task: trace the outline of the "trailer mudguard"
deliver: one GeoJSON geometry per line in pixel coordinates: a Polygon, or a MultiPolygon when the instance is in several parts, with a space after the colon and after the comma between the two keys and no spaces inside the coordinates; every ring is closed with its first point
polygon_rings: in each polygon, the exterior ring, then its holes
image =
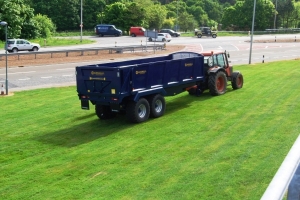
{"type": "Polygon", "coordinates": [[[139,91],[135,94],[133,99],[136,103],[141,97],[154,94],[162,94],[160,95],[165,96],[166,94],[166,92],[164,88],[162,87],[156,87],[158,88],[153,88],[145,90],[139,91]]]}

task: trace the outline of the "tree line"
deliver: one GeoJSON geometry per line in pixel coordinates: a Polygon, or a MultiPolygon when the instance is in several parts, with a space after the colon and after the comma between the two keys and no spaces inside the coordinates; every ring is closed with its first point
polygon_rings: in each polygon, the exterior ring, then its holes
{"type": "MultiPolygon", "coordinates": [[[[8,38],[29,38],[50,37],[56,31],[65,31],[80,30],[81,18],[82,12],[83,29],[92,29],[99,23],[112,24],[123,30],[128,30],[132,26],[142,26],[147,29],[153,29],[170,28],[182,31],[187,31],[192,30],[201,26],[208,26],[216,29],[229,30],[247,30],[251,27],[253,12],[254,0],[50,0],[0,0],[0,20],[8,22],[8,38]]],[[[300,0],[256,0],[256,11],[255,30],[264,30],[270,28],[289,27],[300,28],[300,0]]],[[[2,40],[6,37],[3,26],[0,30],[0,36],[2,40]]]]}

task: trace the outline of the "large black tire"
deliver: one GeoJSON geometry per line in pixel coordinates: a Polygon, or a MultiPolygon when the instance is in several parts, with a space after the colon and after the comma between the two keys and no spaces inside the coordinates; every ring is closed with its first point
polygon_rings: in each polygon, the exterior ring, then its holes
{"type": "Polygon", "coordinates": [[[212,38],[216,38],[217,36],[218,35],[214,34],[213,33],[212,38]]]}
{"type": "Polygon", "coordinates": [[[164,114],[166,106],[165,99],[162,95],[158,94],[154,95],[153,95],[149,98],[150,110],[150,116],[154,118],[156,118],[160,117],[164,114]]]}
{"type": "Polygon", "coordinates": [[[152,40],[152,38],[147,39],[151,42],[152,40]]]}
{"type": "Polygon", "coordinates": [[[133,33],[132,32],[131,37],[135,37],[137,36],[133,33]]]}
{"type": "Polygon", "coordinates": [[[165,42],[167,40],[164,38],[163,37],[162,42],[165,42]]]}
{"type": "Polygon", "coordinates": [[[232,83],[232,88],[235,89],[239,89],[243,87],[243,75],[239,72],[233,72],[232,74],[231,85],[232,83]]]}
{"type": "Polygon", "coordinates": [[[216,96],[221,95],[225,93],[226,93],[227,85],[227,79],[226,75],[223,71],[219,71],[219,72],[210,75],[209,78],[208,86],[210,91],[211,95],[216,96]]]}
{"type": "Polygon", "coordinates": [[[134,123],[138,123],[146,121],[149,117],[150,113],[150,107],[148,102],[145,98],[141,98],[136,102],[132,101],[127,104],[126,109],[126,116],[128,120],[134,123]]]}
{"type": "Polygon", "coordinates": [[[96,103],[95,108],[96,115],[99,116],[97,117],[103,120],[105,120],[113,118],[116,116],[116,113],[111,110],[110,106],[101,105],[97,105],[96,103]]]}
{"type": "Polygon", "coordinates": [[[38,51],[38,47],[33,47],[32,51],[35,51],[33,52],[38,51]]]}
{"type": "Polygon", "coordinates": [[[197,34],[197,37],[200,38],[203,36],[201,34],[197,34]]]}

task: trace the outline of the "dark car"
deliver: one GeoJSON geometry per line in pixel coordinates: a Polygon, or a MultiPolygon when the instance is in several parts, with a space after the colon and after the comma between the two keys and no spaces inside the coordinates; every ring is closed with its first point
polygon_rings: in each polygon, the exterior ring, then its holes
{"type": "Polygon", "coordinates": [[[200,27],[199,31],[198,29],[195,29],[195,36],[198,36],[196,37],[201,38],[202,36],[206,36],[210,37],[215,38],[217,37],[217,33],[216,31],[212,31],[211,28],[207,27],[200,27]]]}
{"type": "Polygon", "coordinates": [[[171,29],[163,29],[159,32],[162,33],[169,33],[172,37],[176,37],[180,36],[180,33],[176,32],[171,29]]]}

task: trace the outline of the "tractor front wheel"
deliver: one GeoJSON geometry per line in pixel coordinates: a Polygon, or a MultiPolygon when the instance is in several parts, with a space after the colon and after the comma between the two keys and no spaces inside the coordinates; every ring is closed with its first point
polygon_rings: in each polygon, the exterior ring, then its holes
{"type": "Polygon", "coordinates": [[[243,75],[239,72],[233,72],[232,75],[232,79],[231,81],[233,90],[234,89],[239,89],[243,87],[243,75]]]}
{"type": "Polygon", "coordinates": [[[211,95],[216,96],[221,95],[225,93],[226,93],[227,85],[227,79],[226,74],[222,71],[220,71],[218,72],[209,76],[209,80],[208,84],[211,95]]]}

